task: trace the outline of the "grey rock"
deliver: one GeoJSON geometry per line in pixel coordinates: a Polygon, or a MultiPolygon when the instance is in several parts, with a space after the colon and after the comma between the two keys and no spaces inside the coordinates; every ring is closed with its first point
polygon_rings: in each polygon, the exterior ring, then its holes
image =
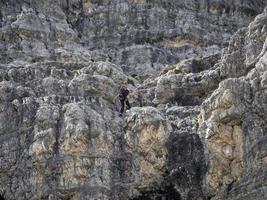
{"type": "Polygon", "coordinates": [[[206,155],[209,161],[209,168],[206,179],[206,183],[211,196],[216,194],[218,195],[212,199],[262,199],[266,198],[265,190],[266,188],[265,180],[266,168],[265,156],[266,152],[265,144],[266,122],[266,86],[265,82],[266,74],[266,32],[263,27],[266,20],[266,12],[257,17],[254,22],[251,23],[249,27],[237,33],[230,44],[241,45],[236,48],[229,47],[224,53],[222,57],[221,69],[229,69],[221,75],[228,78],[219,84],[219,88],[203,103],[200,118],[201,132],[206,151],[206,155]],[[233,56],[237,52],[247,57],[237,57],[236,61],[241,64],[233,64],[233,56]],[[250,47],[254,39],[258,41],[254,47],[250,47]],[[238,39],[246,35],[242,43],[238,39]],[[257,39],[252,36],[257,35],[257,39]]]}
{"type": "Polygon", "coordinates": [[[47,199],[54,200],[68,199],[151,200],[161,199],[202,200],[208,199],[261,200],[266,197],[266,125],[267,107],[266,103],[267,63],[266,16],[267,10],[262,11],[267,4],[266,0],[222,1],[213,0],[205,1],[170,1],[82,0],[84,1],[64,0],[48,1],[16,0],[0,1],[0,198],[11,200],[47,199]],[[126,82],[132,91],[129,97],[132,108],[125,113],[122,118],[118,116],[120,107],[118,96],[120,82],[126,82]]]}
{"type": "MultiPolygon", "coordinates": [[[[112,187],[117,187],[117,181],[111,179],[113,172],[116,177],[117,169],[112,167],[113,163],[121,156],[113,152],[123,144],[116,138],[122,134],[122,127],[114,126],[114,119],[119,124],[119,119],[115,116],[113,100],[118,90],[116,86],[120,81],[124,81],[128,77],[122,73],[120,68],[110,63],[85,63],[81,64],[73,63],[66,64],[51,62],[34,64],[10,65],[3,72],[1,86],[1,181],[1,192],[6,199],[30,199],[53,198],[57,199],[68,198],[80,198],[84,199],[93,198],[100,198],[109,199],[112,192],[112,187]],[[95,188],[93,193],[87,194],[88,188],[95,188]],[[10,184],[5,184],[6,180],[10,180],[10,184]],[[113,77],[116,83],[110,78],[113,77]]],[[[121,193],[113,195],[124,195],[121,193]]]]}
{"type": "MultiPolygon", "coordinates": [[[[239,28],[246,26],[255,16],[261,12],[266,4],[263,0],[252,1],[248,0],[240,2],[225,1],[221,3],[217,1],[203,1],[197,2],[189,0],[185,1],[136,1],[132,2],[126,1],[93,1],[89,0],[83,1],[41,1],[37,3],[29,0],[19,1],[14,0],[1,2],[1,28],[0,33],[2,50],[1,57],[6,63],[19,58],[24,60],[33,61],[47,59],[52,60],[61,59],[58,51],[62,52],[66,42],[74,43],[73,50],[78,45],[82,45],[87,54],[96,54],[98,58],[111,61],[124,67],[124,71],[130,74],[144,75],[145,68],[145,76],[153,74],[166,65],[176,63],[181,60],[201,55],[210,55],[218,53],[228,42],[232,34],[239,28]],[[37,45],[37,40],[42,43],[37,45]]],[[[64,53],[63,57],[70,53],[64,53]]]]}

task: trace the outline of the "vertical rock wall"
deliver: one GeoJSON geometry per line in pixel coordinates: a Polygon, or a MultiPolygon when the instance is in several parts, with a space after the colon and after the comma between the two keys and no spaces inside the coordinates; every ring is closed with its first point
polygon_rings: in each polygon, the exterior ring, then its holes
{"type": "Polygon", "coordinates": [[[45,199],[53,200],[76,199],[89,200],[93,199],[174,200],[202,200],[206,199],[259,200],[266,197],[266,92],[266,23],[266,0],[226,1],[127,1],[59,0],[55,1],[5,0],[0,3],[0,196],[8,200],[45,199]],[[118,99],[119,85],[122,81],[127,83],[133,91],[129,98],[132,108],[119,118],[118,113],[120,106],[118,99]]]}

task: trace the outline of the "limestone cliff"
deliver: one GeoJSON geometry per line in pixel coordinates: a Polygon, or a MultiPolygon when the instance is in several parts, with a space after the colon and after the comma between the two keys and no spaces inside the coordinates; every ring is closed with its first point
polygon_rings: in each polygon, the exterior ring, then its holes
{"type": "Polygon", "coordinates": [[[265,0],[222,1],[138,0],[76,0],[37,1],[27,0],[1,0],[0,6],[0,198],[11,200],[47,199],[52,200],[105,200],[207,200],[261,200],[267,198],[267,150],[266,145],[267,115],[267,12],[265,0]],[[132,107],[121,119],[118,115],[120,105],[118,99],[119,85],[123,80],[133,91],[129,97],[132,107]]]}

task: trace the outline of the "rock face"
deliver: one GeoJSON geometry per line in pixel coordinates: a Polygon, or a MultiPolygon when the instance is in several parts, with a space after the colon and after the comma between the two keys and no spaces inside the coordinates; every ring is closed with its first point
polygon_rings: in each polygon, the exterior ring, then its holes
{"type": "Polygon", "coordinates": [[[259,14],[266,4],[265,0],[227,1],[222,2],[214,1],[171,0],[163,1],[130,1],[126,0],[120,1],[103,0],[99,1],[91,0],[76,1],[70,0],[44,1],[33,2],[29,0],[1,1],[0,22],[1,54],[2,62],[9,62],[15,59],[21,59],[30,61],[47,60],[71,60],[87,61],[91,59],[96,60],[109,60],[121,66],[128,73],[141,75],[154,73],[168,64],[174,64],[183,59],[219,53],[221,48],[225,46],[234,32],[240,28],[248,25],[258,12],[259,14]]]}
{"type": "Polygon", "coordinates": [[[151,188],[160,186],[165,172],[165,167],[167,150],[165,146],[166,141],[168,137],[170,130],[167,122],[161,115],[159,111],[152,107],[145,107],[143,108],[133,108],[129,114],[131,115],[127,117],[126,125],[125,130],[126,146],[128,151],[133,153],[133,159],[134,167],[139,171],[132,173],[135,174],[135,184],[139,187],[146,190],[151,190],[151,188]]]}
{"type": "Polygon", "coordinates": [[[267,20],[267,13],[266,9],[264,14],[260,15],[252,22],[248,28],[239,31],[232,39],[229,46],[225,51],[219,64],[221,77],[228,78],[219,84],[219,88],[203,103],[200,118],[200,123],[203,129],[202,134],[207,153],[209,158],[210,166],[206,179],[207,188],[209,188],[211,194],[216,194],[222,187],[226,187],[228,195],[220,198],[231,199],[259,199],[266,198],[266,162],[264,161],[266,156],[266,105],[266,81],[267,62],[266,42],[267,34],[266,24],[267,20]]]}
{"type": "Polygon", "coordinates": [[[111,194],[111,177],[112,165],[113,154],[120,145],[115,137],[121,132],[120,127],[114,127],[113,121],[120,121],[114,115],[113,101],[116,87],[111,74],[115,72],[117,81],[127,78],[120,70],[109,63],[98,63],[76,64],[48,63],[27,65],[22,67],[15,67],[9,66],[2,70],[3,80],[1,84],[1,137],[2,141],[1,172],[1,188],[4,192],[4,196],[8,199],[61,199],[71,198],[76,199],[80,198],[85,199],[96,198],[94,199],[108,198],[111,194]],[[88,186],[94,188],[92,191],[87,191],[88,186]],[[5,184],[8,179],[10,184],[5,184]],[[105,76],[106,72],[110,77],[105,76]]]}
{"type": "Polygon", "coordinates": [[[266,0],[224,1],[170,1],[129,1],[59,0],[55,1],[5,0],[0,3],[0,199],[13,200],[45,199],[54,200],[100,199],[115,200],[206,200],[261,200],[267,198],[267,152],[266,143],[267,121],[267,10],[262,10],[267,4],[266,0]],[[126,112],[122,119],[118,115],[120,104],[118,98],[120,82],[126,82],[133,91],[129,98],[132,108],[126,112]]]}

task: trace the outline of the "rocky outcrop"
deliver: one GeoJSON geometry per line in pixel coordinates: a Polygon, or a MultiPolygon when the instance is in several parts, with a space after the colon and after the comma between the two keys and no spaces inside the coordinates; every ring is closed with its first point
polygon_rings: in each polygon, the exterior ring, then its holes
{"type": "Polygon", "coordinates": [[[2,67],[1,96],[1,178],[0,182],[4,197],[8,199],[63,199],[70,198],[74,199],[109,198],[112,193],[111,188],[116,184],[112,177],[117,173],[112,164],[121,155],[115,153],[121,144],[116,137],[122,133],[121,128],[114,125],[114,119],[119,124],[119,120],[114,114],[114,98],[117,92],[115,86],[120,81],[126,81],[128,77],[123,74],[121,70],[110,63],[95,63],[73,64],[53,63],[49,62],[16,66],[8,66],[4,70],[2,67]],[[87,190],[90,186],[94,189],[87,190]]]}
{"type": "Polygon", "coordinates": [[[266,122],[266,85],[264,80],[266,79],[266,61],[267,57],[266,48],[266,41],[267,33],[266,26],[267,14],[266,9],[264,14],[258,16],[252,24],[247,28],[239,31],[232,39],[229,46],[225,51],[219,64],[221,78],[228,78],[219,84],[219,88],[203,103],[200,117],[201,131],[209,161],[209,168],[206,179],[206,184],[210,194],[214,195],[223,188],[227,190],[213,199],[261,199],[266,198],[265,190],[266,186],[266,164],[264,160],[266,153],[265,142],[266,122]]]}
{"type": "Polygon", "coordinates": [[[48,1],[12,0],[0,2],[0,184],[0,197],[8,200],[48,199],[52,200],[67,199],[112,199],[153,200],[160,199],[203,200],[207,199],[218,200],[261,200],[266,198],[266,172],[267,166],[266,151],[266,126],[267,34],[266,25],[267,19],[266,0],[224,1],[134,1],[100,1],[88,0],[78,1],[66,0],[48,1]],[[122,119],[118,115],[120,105],[118,98],[119,86],[120,82],[126,82],[132,91],[129,98],[132,108],[126,112],[122,119]]]}
{"type": "Polygon", "coordinates": [[[170,123],[173,128],[173,132],[170,136],[166,145],[168,150],[167,170],[168,172],[168,182],[174,185],[175,189],[178,191],[181,196],[181,199],[205,199],[205,195],[203,193],[202,182],[206,169],[205,160],[203,152],[203,146],[197,133],[198,128],[197,117],[199,113],[199,106],[190,106],[183,107],[175,106],[170,108],[166,112],[167,116],[170,123]]]}
{"type": "Polygon", "coordinates": [[[63,0],[34,2],[27,0],[22,1],[13,0],[0,2],[1,12],[0,31],[1,59],[6,63],[16,59],[21,59],[33,62],[40,60],[66,61],[70,59],[87,61],[91,59],[96,60],[109,60],[121,66],[127,73],[143,77],[144,73],[149,74],[154,73],[168,64],[174,64],[181,60],[188,58],[211,55],[219,53],[222,47],[226,46],[232,34],[239,28],[246,26],[263,9],[266,4],[265,0],[250,1],[226,1],[222,2],[214,1],[165,1],[112,1],[108,0],[102,1],[87,0],[81,1],[63,0]]]}
{"type": "Polygon", "coordinates": [[[125,132],[126,148],[129,152],[133,152],[133,159],[134,167],[136,171],[133,173],[135,177],[135,183],[142,191],[148,191],[159,188],[162,184],[165,173],[165,167],[167,150],[165,146],[166,141],[171,130],[167,121],[163,117],[159,111],[152,107],[144,107],[142,108],[133,108],[128,114],[126,121],[125,128],[125,132]]]}

